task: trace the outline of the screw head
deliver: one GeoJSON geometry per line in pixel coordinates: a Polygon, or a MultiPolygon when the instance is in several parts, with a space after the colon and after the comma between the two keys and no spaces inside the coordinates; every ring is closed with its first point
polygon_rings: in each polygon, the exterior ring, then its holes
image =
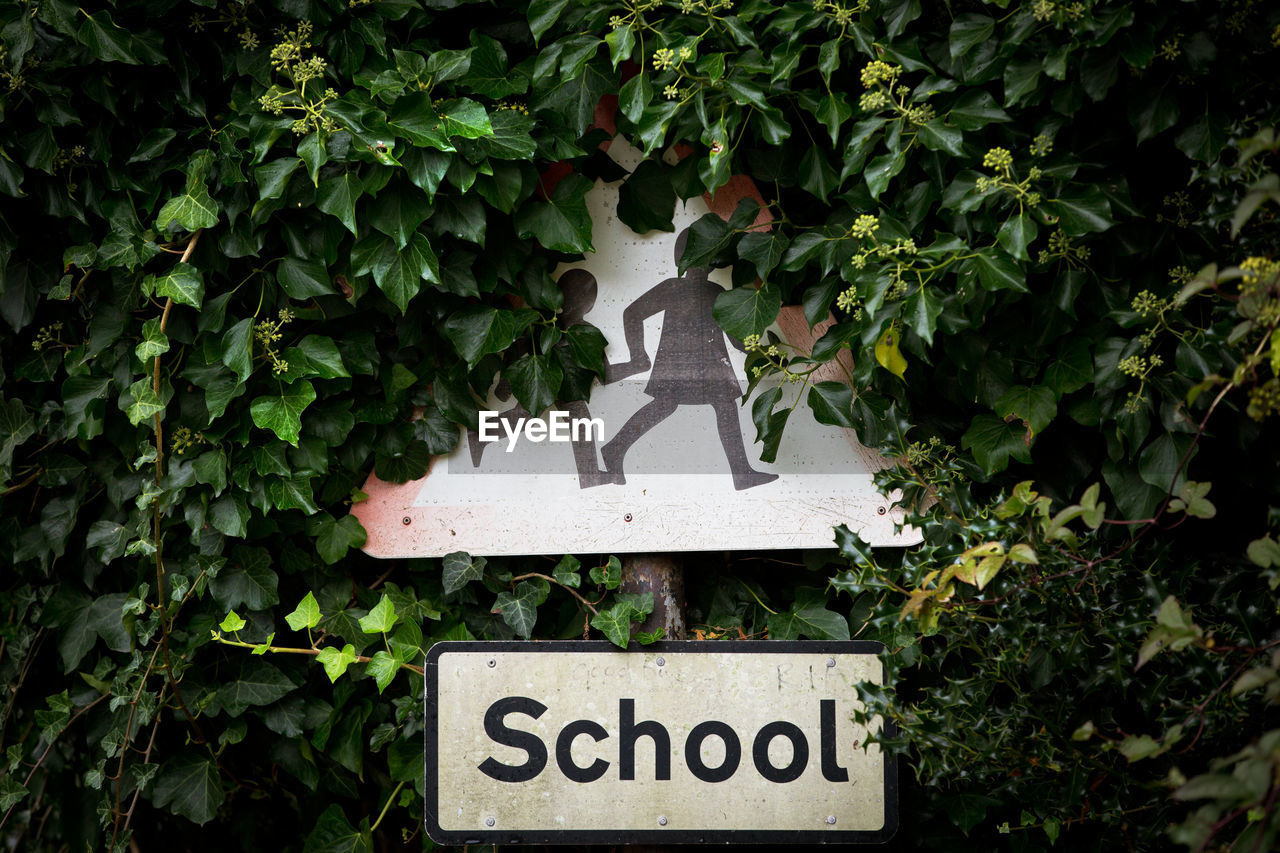
{"type": "Polygon", "coordinates": [[[837,821],[837,820],[835,815],[828,815],[825,822],[829,825],[834,825],[837,821]]]}
{"type": "Polygon", "coordinates": [[[660,826],[665,826],[668,822],[666,816],[659,816],[657,821],[660,826]]]}
{"type": "Polygon", "coordinates": [[[406,516],[402,518],[402,524],[406,526],[411,525],[412,521],[411,517],[406,516]]]}
{"type": "Polygon", "coordinates": [[[882,516],[887,514],[887,507],[883,506],[879,506],[877,510],[878,514],[882,516]]]}
{"type": "Polygon", "coordinates": [[[664,657],[659,657],[656,661],[656,665],[660,667],[665,666],[666,661],[664,657]]]}
{"type": "Polygon", "coordinates": [[[490,658],[487,662],[488,667],[492,668],[496,666],[496,659],[490,658]]]}
{"type": "Polygon", "coordinates": [[[630,523],[633,519],[633,515],[630,513],[626,513],[624,516],[624,521],[630,523]]]}
{"type": "Polygon", "coordinates": [[[825,665],[829,668],[832,668],[836,666],[836,662],[834,658],[828,658],[825,665]]]}
{"type": "MultiPolygon", "coordinates": [[[[495,826],[496,822],[495,817],[486,817],[485,822],[486,826],[491,827],[495,826]]],[[[833,823],[834,818],[828,820],[833,823]]]]}

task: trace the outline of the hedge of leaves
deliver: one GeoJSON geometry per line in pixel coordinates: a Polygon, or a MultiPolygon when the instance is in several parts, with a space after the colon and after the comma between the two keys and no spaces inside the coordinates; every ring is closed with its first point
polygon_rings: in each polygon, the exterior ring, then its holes
{"type": "MultiPolygon", "coordinates": [[[[366,534],[348,512],[368,474],[405,482],[450,448],[499,373],[527,409],[586,397],[604,369],[602,335],[585,323],[563,328],[552,268],[593,249],[584,196],[594,180],[622,181],[618,216],[637,231],[670,230],[673,205],[747,173],[765,196],[775,227],[756,233],[752,206],[694,225],[682,265],[733,265],[736,286],[717,301],[717,320],[750,348],[752,370],[802,382],[817,418],[853,429],[896,461],[880,484],[900,490],[926,542],[903,552],[870,551],[842,528],[830,553],[720,555],[689,567],[690,618],[697,638],[872,638],[885,642],[892,686],[865,694],[868,711],[894,718],[904,774],[902,846],[1202,848],[1269,849],[1280,831],[1276,584],[1280,581],[1274,415],[1280,405],[1275,63],[1280,56],[1280,10],[1265,2],[805,0],[467,2],[463,0],[14,0],[0,10],[0,544],[2,552],[0,837],[10,849],[420,849],[423,841],[421,655],[437,639],[606,636],[623,646],[653,601],[618,591],[623,566],[613,555],[375,562],[358,551],[366,534]],[[600,151],[594,111],[614,95],[618,130],[649,155],[631,176],[600,151]],[[807,353],[766,332],[783,303],[836,322],[807,353]],[[814,366],[848,355],[848,383],[811,383],[814,366]],[[661,155],[678,142],[693,151],[673,167],[661,155]]],[[[790,414],[771,391],[753,405],[761,457],[776,453],[790,414]]]]}

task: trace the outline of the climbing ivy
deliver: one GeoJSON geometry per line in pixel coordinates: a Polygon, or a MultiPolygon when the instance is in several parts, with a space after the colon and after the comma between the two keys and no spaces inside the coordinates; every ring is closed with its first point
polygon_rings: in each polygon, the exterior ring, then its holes
{"type": "MultiPolygon", "coordinates": [[[[865,694],[867,709],[899,724],[882,742],[902,757],[903,845],[1271,848],[1277,835],[1277,527],[1274,416],[1280,404],[1275,62],[1280,45],[1280,11],[1263,2],[804,0],[465,1],[453,0],[16,0],[0,9],[0,521],[0,674],[0,819],[7,845],[22,849],[274,848],[314,851],[423,847],[421,655],[436,640],[605,636],[620,646],[658,638],[639,629],[654,601],[622,591],[623,565],[614,555],[376,561],[361,553],[366,533],[349,512],[369,474],[404,483],[451,449],[500,374],[524,408],[585,398],[605,370],[603,335],[585,323],[566,324],[552,269],[595,249],[584,196],[596,180],[619,182],[618,218],[637,231],[671,230],[674,205],[750,176],[767,207],[767,231],[754,201],[694,223],[680,267],[733,265],[734,288],[717,299],[715,319],[747,348],[753,379],[778,373],[800,384],[817,419],[851,429],[893,463],[877,480],[907,508],[923,545],[872,553],[841,528],[828,552],[713,555],[686,569],[695,638],[880,639],[891,684],[865,694]],[[769,331],[783,305],[799,305],[819,339],[801,350],[769,331]],[[616,131],[647,154],[630,174],[600,147],[616,131]]],[[[795,414],[771,391],[753,403],[759,455],[773,458],[795,414]]]]}

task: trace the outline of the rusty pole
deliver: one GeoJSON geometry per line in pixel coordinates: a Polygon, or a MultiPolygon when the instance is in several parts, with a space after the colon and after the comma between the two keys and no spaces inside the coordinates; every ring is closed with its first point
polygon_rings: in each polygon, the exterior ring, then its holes
{"type": "Polygon", "coordinates": [[[682,567],[674,556],[662,554],[636,554],[622,557],[622,583],[619,589],[624,592],[639,593],[652,592],[654,597],[654,610],[639,629],[645,631],[664,630],[664,640],[684,640],[686,636],[685,611],[686,607],[682,567]]]}

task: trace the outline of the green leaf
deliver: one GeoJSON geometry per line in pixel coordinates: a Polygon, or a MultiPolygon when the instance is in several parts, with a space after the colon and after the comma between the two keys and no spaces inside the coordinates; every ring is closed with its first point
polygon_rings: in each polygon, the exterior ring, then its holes
{"type": "Polygon", "coordinates": [[[336,682],[346,671],[349,666],[356,661],[357,656],[353,645],[348,643],[340,650],[333,646],[328,646],[320,650],[317,660],[323,667],[331,682],[336,682]]]}
{"type": "Polygon", "coordinates": [[[294,157],[285,157],[257,166],[254,171],[254,179],[258,187],[260,199],[267,200],[281,197],[287,187],[290,177],[302,163],[301,159],[294,157]]]}
{"type": "Polygon", "coordinates": [[[1099,192],[1095,190],[1082,196],[1061,197],[1045,203],[1043,207],[1046,212],[1057,216],[1059,225],[1067,235],[1077,236],[1089,233],[1106,231],[1114,224],[1109,201],[1099,192]]]}
{"type": "Polygon", "coordinates": [[[740,287],[719,294],[716,298],[713,309],[713,316],[718,325],[729,335],[740,340],[752,335],[761,335],[776,319],[781,308],[781,292],[776,285],[769,283],[758,288],[740,287]]]}
{"type": "Polygon", "coordinates": [[[245,318],[235,324],[223,334],[221,343],[222,349],[221,361],[236,374],[238,381],[244,383],[252,372],[252,349],[253,319],[245,318]]]}
{"type": "Polygon", "coordinates": [[[878,198],[887,188],[892,178],[902,171],[906,164],[905,152],[900,152],[896,154],[890,153],[877,157],[869,163],[863,173],[865,181],[873,199],[878,198]]]}
{"type": "Polygon", "coordinates": [[[563,371],[556,363],[545,356],[530,354],[526,354],[504,369],[503,373],[510,383],[512,391],[520,404],[528,412],[536,416],[540,414],[553,404],[558,394],[563,378],[563,371]]]}
{"type": "Polygon", "coordinates": [[[200,270],[187,263],[179,262],[172,267],[162,276],[151,276],[145,287],[152,289],[157,297],[171,298],[176,303],[198,308],[202,305],[204,293],[204,283],[200,270]]]}
{"type": "Polygon", "coordinates": [[[580,569],[582,565],[577,558],[571,555],[564,555],[553,570],[553,576],[556,582],[564,586],[576,589],[580,587],[581,583],[580,569]]]}
{"type": "MultiPolygon", "coordinates": [[[[363,822],[360,829],[354,828],[346,818],[340,805],[333,803],[322,813],[306,839],[303,853],[371,853],[374,849],[367,821],[363,822]]],[[[421,773],[422,757],[419,753],[416,763],[421,773]]]]}
{"type": "Polygon", "coordinates": [[[136,356],[141,362],[145,363],[169,351],[170,345],[167,335],[161,329],[161,318],[154,317],[145,321],[143,328],[143,338],[136,346],[134,351],[136,356]]]}
{"type": "Polygon", "coordinates": [[[926,344],[931,344],[937,327],[938,319],[943,314],[944,306],[935,289],[929,285],[923,285],[904,301],[903,316],[907,324],[926,344]]]}
{"type": "Polygon", "coordinates": [[[388,252],[390,258],[384,267],[380,262],[374,269],[375,283],[400,310],[402,314],[407,310],[408,303],[420,290],[422,281],[440,282],[440,274],[438,260],[427,237],[420,233],[414,233],[403,250],[395,253],[393,246],[388,252]]]}
{"type": "Polygon", "coordinates": [[[443,582],[445,593],[450,594],[456,592],[471,582],[481,580],[487,560],[483,557],[473,558],[465,552],[453,552],[443,557],[443,582]]]}
{"type": "Polygon", "coordinates": [[[389,187],[382,190],[367,209],[368,220],[374,228],[393,239],[398,249],[404,249],[419,227],[431,213],[431,207],[424,194],[413,187],[389,187]]]}
{"type": "MultiPolygon", "coordinates": [[[[136,425],[152,420],[154,416],[163,412],[172,393],[172,389],[166,385],[162,386],[162,394],[157,394],[153,387],[151,378],[138,379],[130,385],[129,394],[131,399],[125,410],[131,424],[136,425]]],[[[121,402],[124,403],[128,398],[122,397],[121,402]]]]}
{"type": "Polygon", "coordinates": [[[380,695],[390,684],[401,667],[399,661],[387,651],[377,651],[366,665],[366,674],[374,678],[380,695]]]}
{"type": "Polygon", "coordinates": [[[851,388],[844,383],[831,381],[813,383],[808,395],[807,402],[816,420],[820,423],[854,429],[855,424],[852,415],[853,393],[851,388]]]}
{"type": "Polygon", "coordinates": [[[504,622],[525,640],[530,638],[537,619],[536,607],[547,598],[547,585],[544,580],[540,584],[530,581],[521,581],[516,586],[514,592],[500,592],[491,612],[501,615],[504,622]]]}
{"type": "Polygon", "coordinates": [[[1015,261],[1002,251],[986,249],[980,251],[972,261],[976,267],[979,280],[983,288],[989,290],[998,290],[1007,289],[1022,292],[1028,292],[1024,272],[1015,261]]]}
{"type": "Polygon", "coordinates": [[[358,236],[357,223],[355,213],[356,201],[364,191],[363,184],[353,168],[320,181],[316,193],[316,205],[321,211],[337,217],[352,234],[358,236]]]}
{"type": "Polygon", "coordinates": [[[321,617],[321,611],[313,593],[309,591],[294,610],[284,617],[291,630],[299,631],[315,627],[319,624],[321,617]]]}
{"type": "Polygon", "coordinates": [[[443,330],[458,352],[469,364],[473,364],[486,354],[503,351],[513,343],[518,332],[513,312],[485,306],[470,306],[454,313],[443,323],[443,330]]]}
{"type": "Polygon", "coordinates": [[[1149,94],[1133,97],[1130,102],[1129,118],[1132,125],[1137,132],[1137,141],[1140,143],[1174,126],[1178,120],[1180,112],[1177,96],[1166,88],[1153,95],[1149,94]]]}
{"type": "Polygon", "coordinates": [[[200,229],[214,227],[218,222],[218,206],[202,183],[195,186],[189,186],[184,193],[167,201],[157,215],[156,226],[161,231],[167,230],[170,224],[175,223],[188,231],[193,232],[200,229]]]}
{"type": "Polygon", "coordinates": [[[1004,222],[997,235],[997,242],[1016,259],[1026,261],[1030,259],[1026,248],[1034,241],[1038,233],[1038,225],[1030,214],[1023,212],[1008,219],[1004,222]]]}
{"type": "Polygon", "coordinates": [[[1030,462],[1028,429],[1021,424],[1008,422],[992,415],[980,415],[974,418],[962,439],[962,447],[970,451],[980,466],[988,473],[995,473],[1007,469],[1010,456],[1022,462],[1030,462]]]}
{"type": "Polygon", "coordinates": [[[797,606],[790,611],[769,615],[767,622],[770,640],[793,640],[805,637],[815,640],[848,640],[850,636],[848,621],[842,615],[826,609],[821,600],[813,600],[801,605],[797,601],[797,606]]]}
{"type": "Polygon", "coordinates": [[[645,234],[654,231],[671,232],[675,230],[672,216],[675,209],[676,195],[670,179],[669,170],[660,162],[653,160],[643,160],[619,188],[617,211],[620,220],[638,234],[645,234]]]}
{"type": "Polygon", "coordinates": [[[617,557],[611,555],[606,565],[594,567],[588,572],[592,582],[603,585],[609,590],[615,589],[621,584],[622,576],[622,569],[621,564],[617,557]]]}
{"type": "Polygon", "coordinates": [[[958,99],[948,113],[948,118],[951,124],[963,130],[978,130],[990,123],[1010,121],[1010,117],[994,100],[990,94],[984,90],[975,88],[967,91],[958,99]]]}
{"type": "Polygon", "coordinates": [[[316,393],[312,384],[305,379],[291,384],[278,383],[278,392],[273,395],[255,398],[250,407],[250,412],[253,422],[257,427],[271,431],[282,440],[297,446],[301,425],[301,414],[316,398],[316,393]]]}
{"type": "Polygon", "coordinates": [[[441,131],[448,137],[458,137],[473,139],[494,135],[488,114],[481,104],[467,98],[459,98],[445,103],[441,112],[441,131]]]}
{"type": "Polygon", "coordinates": [[[277,269],[277,279],[290,298],[301,301],[306,301],[318,296],[332,295],[336,291],[323,260],[318,257],[302,258],[287,256],[280,263],[277,269]]]}
{"type": "Polygon", "coordinates": [[[972,14],[961,14],[951,24],[948,41],[950,56],[953,61],[958,60],[966,55],[976,47],[990,39],[994,33],[996,20],[984,15],[972,14]]]}
{"type": "Polygon", "coordinates": [[[278,603],[278,576],[271,568],[271,561],[266,549],[239,546],[232,550],[229,562],[208,584],[217,604],[228,610],[244,605],[248,611],[264,610],[278,603]]]}
{"type": "Polygon", "coordinates": [[[388,117],[388,125],[400,136],[406,139],[414,145],[428,147],[447,152],[456,150],[440,128],[440,120],[432,106],[432,100],[428,92],[414,92],[398,99],[392,109],[388,117]]]}
{"type": "Polygon", "coordinates": [[[323,515],[319,524],[319,531],[315,540],[317,553],[326,564],[332,565],[345,557],[349,549],[363,547],[367,538],[367,532],[355,516],[348,515],[335,519],[327,515],[323,515]]]}
{"type": "Polygon", "coordinates": [[[961,130],[955,127],[947,126],[941,118],[936,118],[919,127],[918,138],[926,148],[936,151],[942,151],[957,157],[963,155],[963,134],[961,130]]]}
{"type": "Polygon", "coordinates": [[[221,631],[228,632],[235,632],[245,627],[247,623],[232,609],[221,623],[219,627],[221,631]]]}
{"type": "Polygon", "coordinates": [[[595,251],[591,243],[592,223],[584,196],[592,189],[593,181],[581,175],[575,174],[561,180],[546,201],[529,200],[517,213],[514,222],[518,236],[523,239],[536,238],[545,248],[555,251],[578,254],[595,251]]]}
{"type": "Polygon", "coordinates": [[[260,658],[251,657],[244,660],[238,674],[223,684],[218,690],[217,699],[229,716],[237,717],[250,707],[270,705],[296,689],[295,684],[276,666],[260,658]]]}
{"type": "Polygon", "coordinates": [[[393,603],[387,595],[383,594],[372,610],[358,621],[362,631],[368,634],[385,633],[391,630],[398,620],[393,603]]]}
{"type": "Polygon", "coordinates": [[[527,10],[528,22],[536,45],[540,42],[541,38],[555,23],[569,5],[569,0],[531,0],[527,10]]]}
{"type": "Polygon", "coordinates": [[[601,610],[591,618],[590,625],[603,633],[608,640],[620,648],[625,649],[630,641],[632,620],[638,615],[635,607],[630,603],[625,601],[620,601],[606,609],[601,610]]]}
{"type": "Polygon", "coordinates": [[[1056,396],[1050,389],[1040,386],[1029,387],[1018,385],[1008,390],[996,403],[994,407],[996,413],[1006,420],[1012,418],[1020,420],[1026,425],[1029,439],[1043,431],[1057,414],[1056,396]]]}
{"type": "Polygon", "coordinates": [[[167,807],[171,812],[197,824],[203,824],[213,819],[226,796],[218,767],[213,760],[198,752],[187,752],[161,766],[151,792],[153,804],[160,808],[167,807]]]}
{"type": "Polygon", "coordinates": [[[1191,456],[1194,452],[1190,436],[1183,434],[1162,433],[1143,450],[1139,458],[1138,473],[1142,480],[1162,492],[1170,492],[1176,496],[1181,490],[1186,480],[1186,475],[1191,456]],[[1182,464],[1185,456],[1187,464],[1182,464]]]}
{"type": "Polygon", "coordinates": [[[106,62],[117,62],[136,65],[141,63],[133,50],[133,38],[129,32],[114,23],[109,12],[104,10],[91,14],[85,13],[85,20],[78,33],[78,40],[85,45],[93,56],[106,62]]]}
{"type": "Polygon", "coordinates": [[[297,346],[305,355],[313,370],[319,377],[327,379],[338,378],[350,378],[350,374],[347,370],[337,347],[332,338],[315,334],[306,336],[297,346]]]}

